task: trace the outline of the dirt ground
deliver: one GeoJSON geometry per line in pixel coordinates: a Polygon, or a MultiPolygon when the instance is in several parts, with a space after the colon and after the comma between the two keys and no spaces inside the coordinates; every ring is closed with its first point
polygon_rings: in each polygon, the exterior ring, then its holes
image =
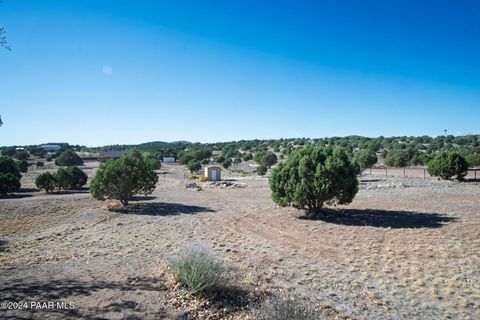
{"type": "MultiPolygon", "coordinates": [[[[168,278],[167,261],[181,250],[196,243],[209,247],[226,263],[234,267],[239,275],[236,282],[248,292],[283,290],[335,311],[332,317],[363,319],[480,319],[480,184],[473,182],[458,183],[411,177],[362,176],[360,190],[353,203],[340,214],[329,213],[319,219],[306,219],[297,209],[277,207],[271,200],[268,179],[254,176],[243,177],[223,175],[243,187],[221,187],[199,182],[204,190],[196,191],[185,188],[184,167],[168,164],[162,169],[169,173],[159,180],[155,193],[148,197],[137,197],[127,210],[113,212],[101,209],[105,203],[93,200],[87,191],[49,195],[29,190],[38,171],[28,172],[21,184],[28,189],[14,197],[0,198],[0,302],[27,302],[58,301],[73,303],[74,308],[58,308],[51,310],[0,310],[0,318],[29,319],[56,319],[71,318],[94,319],[171,319],[202,318],[201,313],[193,316],[189,307],[176,301],[166,285],[168,278]]],[[[224,312],[235,319],[250,318],[250,313],[245,309],[238,312],[224,312]]],[[[91,176],[96,169],[90,168],[88,172],[91,176]]]]}

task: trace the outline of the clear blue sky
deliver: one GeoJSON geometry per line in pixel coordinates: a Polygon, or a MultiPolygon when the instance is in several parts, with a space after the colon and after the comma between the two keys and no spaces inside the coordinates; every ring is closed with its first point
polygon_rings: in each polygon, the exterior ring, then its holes
{"type": "Polygon", "coordinates": [[[369,136],[414,135],[441,135],[446,128],[450,134],[480,133],[480,1],[409,1],[200,1],[4,0],[0,7],[0,25],[5,26],[12,51],[0,50],[0,111],[4,124],[0,129],[0,145],[27,144],[60,141],[91,146],[119,143],[137,143],[155,140],[171,141],[182,140],[209,142],[259,138],[344,136],[353,134],[369,136]]]}

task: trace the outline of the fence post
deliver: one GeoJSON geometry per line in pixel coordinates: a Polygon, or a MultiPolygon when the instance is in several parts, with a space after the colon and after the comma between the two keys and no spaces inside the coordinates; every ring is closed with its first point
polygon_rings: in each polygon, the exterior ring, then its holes
{"type": "Polygon", "coordinates": [[[405,179],[405,166],[403,169],[403,176],[405,179]]]}
{"type": "Polygon", "coordinates": [[[388,167],[385,167],[386,177],[388,175],[387,168],[388,167]]]}
{"type": "Polygon", "coordinates": [[[424,167],[423,170],[424,176],[423,174],[425,180],[426,178],[426,170],[424,167]]]}

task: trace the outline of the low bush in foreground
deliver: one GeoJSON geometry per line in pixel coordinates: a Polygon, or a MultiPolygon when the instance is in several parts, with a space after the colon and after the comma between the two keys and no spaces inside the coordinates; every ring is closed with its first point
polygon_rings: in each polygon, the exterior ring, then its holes
{"type": "Polygon", "coordinates": [[[199,297],[206,297],[213,296],[218,293],[225,285],[227,281],[228,269],[224,266],[216,261],[214,256],[210,251],[205,248],[199,247],[193,247],[188,249],[179,256],[171,260],[171,268],[177,279],[179,281],[187,288],[192,295],[199,297]]]}
{"type": "Polygon", "coordinates": [[[254,319],[261,320],[269,320],[273,319],[278,320],[317,320],[323,318],[320,313],[311,306],[301,300],[284,297],[276,297],[268,300],[263,303],[260,308],[254,311],[254,319]]]}

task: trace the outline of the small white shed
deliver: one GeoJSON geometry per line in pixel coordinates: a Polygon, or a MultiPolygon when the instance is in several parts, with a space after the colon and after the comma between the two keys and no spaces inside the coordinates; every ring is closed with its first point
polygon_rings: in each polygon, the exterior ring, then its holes
{"type": "Polygon", "coordinates": [[[205,172],[204,174],[208,181],[220,181],[221,179],[221,167],[217,166],[208,166],[206,167],[205,168],[205,172]]]}
{"type": "Polygon", "coordinates": [[[175,158],[173,157],[163,157],[163,163],[175,163],[175,158]]]}

